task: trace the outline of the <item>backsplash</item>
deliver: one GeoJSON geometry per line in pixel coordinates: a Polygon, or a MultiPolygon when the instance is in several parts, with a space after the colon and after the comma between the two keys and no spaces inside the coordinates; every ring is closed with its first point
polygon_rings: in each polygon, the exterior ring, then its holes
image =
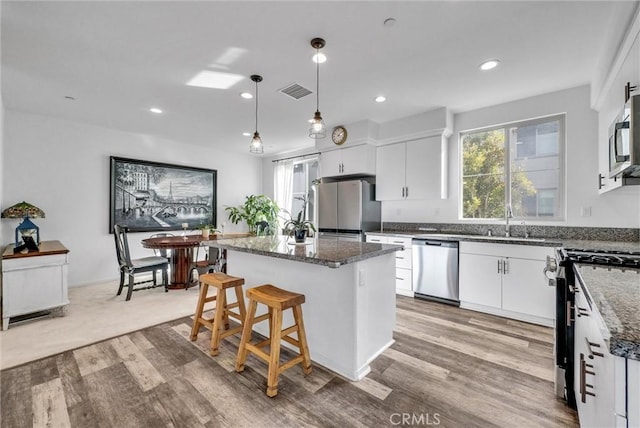
{"type": "MultiPolygon", "coordinates": [[[[526,229],[530,237],[553,239],[571,239],[605,241],[634,242],[640,242],[640,229],[634,228],[581,227],[526,225],[526,229]]],[[[490,229],[493,236],[504,236],[505,230],[505,224],[474,224],[452,223],[413,223],[383,222],[383,232],[401,231],[406,232],[469,234],[487,235],[490,229]]],[[[518,224],[510,225],[511,237],[523,237],[525,233],[525,226],[518,224]]]]}

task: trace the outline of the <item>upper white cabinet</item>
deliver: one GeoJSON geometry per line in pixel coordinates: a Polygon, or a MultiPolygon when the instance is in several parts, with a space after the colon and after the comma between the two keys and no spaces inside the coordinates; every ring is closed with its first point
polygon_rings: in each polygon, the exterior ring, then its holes
{"type": "Polygon", "coordinates": [[[549,286],[546,278],[543,273],[547,255],[553,255],[553,248],[549,247],[528,246],[507,244],[491,244],[467,242],[461,242],[459,260],[459,295],[462,307],[544,325],[552,326],[555,318],[555,289],[549,286]]]}
{"type": "Polygon", "coordinates": [[[446,140],[442,135],[377,147],[376,166],[376,199],[380,201],[391,200],[434,199],[444,198],[444,163],[446,151],[446,140]]]}
{"type": "Polygon", "coordinates": [[[321,152],[320,163],[321,177],[334,177],[352,175],[375,175],[376,171],[376,150],[374,145],[366,144],[357,146],[321,152]]]}
{"type": "Polygon", "coordinates": [[[622,110],[625,102],[625,85],[629,82],[631,86],[636,86],[636,90],[630,94],[640,94],[640,39],[638,35],[640,28],[640,15],[636,15],[627,35],[620,47],[610,69],[608,71],[596,96],[592,101],[594,109],[598,111],[598,176],[593,183],[598,186],[598,190],[600,194],[622,187],[622,179],[609,177],[609,128],[615,119],[616,115],[622,110]]]}

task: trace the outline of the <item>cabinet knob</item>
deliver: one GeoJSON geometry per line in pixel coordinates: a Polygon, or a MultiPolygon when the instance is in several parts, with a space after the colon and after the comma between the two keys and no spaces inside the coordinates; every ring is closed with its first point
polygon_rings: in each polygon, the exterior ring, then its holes
{"type": "Polygon", "coordinates": [[[579,317],[586,316],[586,317],[590,316],[590,312],[585,308],[584,308],[577,306],[576,305],[577,312],[577,316],[579,317]]]}
{"type": "Polygon", "coordinates": [[[596,343],[590,342],[588,338],[585,337],[585,338],[590,355],[589,356],[590,360],[591,359],[595,356],[604,358],[604,354],[600,352],[596,351],[594,351],[591,347],[600,348],[600,345],[596,343]]]}

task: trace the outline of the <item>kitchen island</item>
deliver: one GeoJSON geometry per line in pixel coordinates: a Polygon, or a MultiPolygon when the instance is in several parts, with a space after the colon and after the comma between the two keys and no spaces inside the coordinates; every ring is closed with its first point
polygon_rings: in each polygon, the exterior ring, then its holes
{"type": "MultiPolygon", "coordinates": [[[[395,251],[402,250],[402,246],[343,241],[332,239],[309,239],[303,244],[296,244],[283,235],[207,241],[202,244],[227,250],[228,273],[245,279],[245,288],[268,284],[306,295],[306,301],[303,307],[303,314],[311,358],[315,362],[351,380],[360,380],[370,372],[369,363],[393,343],[393,331],[395,324],[395,251]]],[[[264,322],[255,326],[255,330],[268,337],[268,324],[264,322]]],[[[294,324],[290,313],[284,316],[283,326],[294,324]]],[[[265,307],[259,307],[258,315],[266,312],[265,307]]]]}

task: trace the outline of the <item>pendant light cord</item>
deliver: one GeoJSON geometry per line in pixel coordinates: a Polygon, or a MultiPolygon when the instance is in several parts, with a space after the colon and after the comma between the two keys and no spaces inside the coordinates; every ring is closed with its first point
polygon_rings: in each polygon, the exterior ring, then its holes
{"type": "Polygon", "coordinates": [[[255,116],[255,120],[256,124],[255,131],[257,134],[258,130],[258,83],[257,81],[255,82],[256,86],[256,97],[255,116]]]}
{"type": "Polygon", "coordinates": [[[319,111],[319,63],[320,65],[319,58],[319,48],[317,48],[316,51],[317,51],[316,55],[317,75],[317,88],[316,92],[317,96],[317,102],[316,111],[319,111]]]}

